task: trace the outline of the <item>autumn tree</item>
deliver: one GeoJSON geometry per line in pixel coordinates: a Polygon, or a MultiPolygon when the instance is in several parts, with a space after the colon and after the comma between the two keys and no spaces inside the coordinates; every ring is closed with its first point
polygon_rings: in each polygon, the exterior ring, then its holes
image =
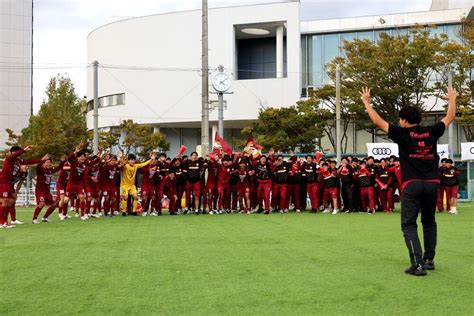
{"type": "Polygon", "coordinates": [[[308,100],[299,102],[295,105],[289,107],[277,108],[270,108],[260,111],[257,121],[251,122],[246,125],[242,131],[245,136],[253,136],[258,143],[266,148],[274,148],[285,152],[298,150],[302,152],[309,152],[314,151],[319,139],[323,136],[324,126],[326,122],[314,109],[315,99],[308,100]]]}
{"type": "Polygon", "coordinates": [[[124,120],[120,126],[123,136],[122,140],[118,146],[125,154],[134,153],[143,159],[147,159],[150,152],[158,150],[165,151],[169,150],[170,144],[166,140],[166,135],[159,132],[154,132],[152,127],[148,125],[144,125],[136,123],[132,120],[124,120]]]}
{"type": "Polygon", "coordinates": [[[68,77],[58,75],[57,77],[51,79],[46,89],[46,98],[41,105],[39,112],[35,115],[31,116],[27,127],[22,130],[21,135],[8,135],[14,137],[9,140],[14,140],[20,145],[34,145],[34,154],[41,156],[45,154],[50,154],[57,162],[61,155],[73,149],[81,141],[85,141],[87,137],[85,117],[81,109],[84,102],[76,95],[73,83],[68,77]]]}

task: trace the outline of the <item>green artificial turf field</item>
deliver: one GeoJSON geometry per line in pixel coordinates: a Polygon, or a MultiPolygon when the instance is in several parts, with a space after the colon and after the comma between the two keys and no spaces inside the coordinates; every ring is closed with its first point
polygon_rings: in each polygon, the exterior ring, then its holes
{"type": "Polygon", "coordinates": [[[103,218],[82,222],[75,218],[61,223],[54,214],[52,223],[30,224],[31,210],[19,209],[19,219],[28,223],[13,229],[0,230],[1,259],[0,314],[149,314],[375,314],[434,315],[442,314],[473,315],[473,233],[474,203],[459,206],[460,215],[437,214],[439,234],[435,271],[430,271],[426,277],[408,276],[403,271],[409,264],[408,256],[402,237],[399,214],[313,214],[221,215],[103,218]]]}

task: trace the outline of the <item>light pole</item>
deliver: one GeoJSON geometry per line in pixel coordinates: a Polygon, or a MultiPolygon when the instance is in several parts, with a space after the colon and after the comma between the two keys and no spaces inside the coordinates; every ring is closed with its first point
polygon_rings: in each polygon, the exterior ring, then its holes
{"type": "Polygon", "coordinates": [[[201,144],[202,156],[206,156],[209,152],[209,96],[208,57],[208,0],[202,0],[202,66],[201,70],[202,78],[202,104],[201,137],[201,144]]]}
{"type": "Polygon", "coordinates": [[[340,98],[340,66],[336,64],[336,159],[339,164],[341,161],[341,119],[340,98]]]}

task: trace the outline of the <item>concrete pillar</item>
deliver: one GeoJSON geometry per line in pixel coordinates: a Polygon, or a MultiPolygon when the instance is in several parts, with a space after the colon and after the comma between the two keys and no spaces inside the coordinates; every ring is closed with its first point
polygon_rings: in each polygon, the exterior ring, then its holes
{"type": "MultiPolygon", "coordinates": [[[[218,132],[218,125],[216,124],[212,124],[212,135],[211,133],[210,137],[212,140],[212,146],[213,148],[214,146],[214,141],[216,132],[218,132]]],[[[212,152],[212,147],[211,149],[212,152]]]]}
{"type": "Polygon", "coordinates": [[[284,74],[284,46],[283,42],[284,34],[284,26],[282,25],[283,26],[278,26],[276,29],[276,70],[277,78],[283,78],[284,74]]]}

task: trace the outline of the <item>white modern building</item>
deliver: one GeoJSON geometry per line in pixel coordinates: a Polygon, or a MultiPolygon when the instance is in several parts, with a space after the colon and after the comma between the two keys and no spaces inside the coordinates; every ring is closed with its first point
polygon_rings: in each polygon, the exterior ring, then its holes
{"type": "MultiPolygon", "coordinates": [[[[323,66],[341,54],[341,41],[356,38],[365,38],[376,41],[381,31],[396,34],[406,33],[409,27],[417,24],[437,26],[434,33],[445,33],[454,40],[461,18],[474,15],[471,7],[450,8],[446,1],[434,1],[431,11],[311,21],[300,21],[300,1],[287,1],[279,3],[209,9],[209,63],[211,70],[223,65],[233,76],[233,83],[229,94],[225,95],[226,104],[225,117],[225,139],[231,144],[241,136],[240,131],[247,121],[256,119],[260,109],[270,106],[275,107],[289,106],[304,98],[313,87],[321,86],[329,81],[323,66]]],[[[124,119],[132,119],[137,122],[148,124],[165,133],[171,144],[170,153],[175,153],[182,143],[191,149],[200,144],[201,98],[201,10],[152,15],[122,20],[99,27],[90,33],[88,39],[88,62],[99,61],[99,129],[117,128],[124,119]]],[[[367,132],[354,130],[349,152],[365,152],[365,143],[374,140],[367,132]]],[[[88,127],[92,129],[93,74],[90,68],[88,79],[89,112],[87,113],[88,127]]],[[[217,109],[210,113],[212,131],[217,130],[217,109]]],[[[210,86],[211,107],[217,97],[210,86]]]]}
{"type": "Polygon", "coordinates": [[[28,125],[29,119],[32,113],[32,47],[33,17],[33,0],[0,0],[0,149],[4,149],[6,146],[5,142],[8,136],[4,129],[9,128],[18,133],[28,125]]]}

